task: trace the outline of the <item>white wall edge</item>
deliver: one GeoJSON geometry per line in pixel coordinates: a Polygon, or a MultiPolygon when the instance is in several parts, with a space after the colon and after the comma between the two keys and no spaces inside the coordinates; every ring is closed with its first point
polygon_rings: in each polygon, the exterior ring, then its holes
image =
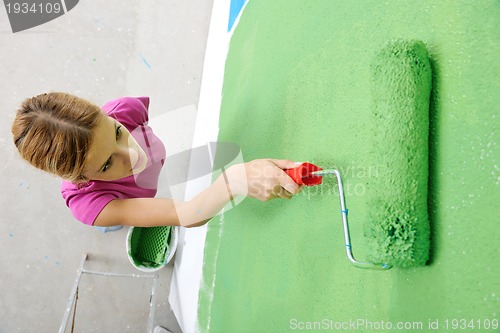
{"type": "MultiPolygon", "coordinates": [[[[230,7],[230,0],[214,0],[207,41],[197,114],[192,147],[197,147],[205,145],[209,142],[217,142],[219,113],[221,104],[224,70],[229,44],[230,36],[227,31],[228,20],[230,7]]],[[[206,225],[201,227],[188,229],[181,227],[175,260],[169,298],[169,302],[183,333],[195,333],[197,322],[198,298],[202,276],[205,241],[207,228],[206,225]]],[[[211,184],[212,176],[209,175],[187,182],[185,200],[189,200],[211,184]]]]}

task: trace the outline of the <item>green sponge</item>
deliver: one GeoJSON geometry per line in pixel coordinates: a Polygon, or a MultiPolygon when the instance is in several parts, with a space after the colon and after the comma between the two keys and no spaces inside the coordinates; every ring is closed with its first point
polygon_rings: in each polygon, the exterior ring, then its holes
{"type": "Polygon", "coordinates": [[[375,57],[371,68],[373,80],[372,85],[372,123],[374,127],[372,162],[379,172],[370,180],[369,197],[369,221],[365,226],[370,260],[379,263],[385,263],[401,267],[412,267],[425,265],[429,258],[430,242],[430,229],[427,206],[428,178],[428,151],[429,105],[432,82],[430,64],[426,47],[421,41],[413,41],[395,40],[384,47],[375,57]]]}

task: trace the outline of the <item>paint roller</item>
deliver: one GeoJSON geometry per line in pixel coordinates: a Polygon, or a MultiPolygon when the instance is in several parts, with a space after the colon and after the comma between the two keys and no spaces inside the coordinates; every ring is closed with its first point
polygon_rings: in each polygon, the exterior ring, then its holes
{"type": "Polygon", "coordinates": [[[431,87],[431,68],[426,47],[421,41],[396,40],[389,43],[375,55],[371,68],[372,80],[372,102],[371,113],[373,128],[373,147],[371,155],[371,163],[378,168],[377,176],[370,179],[368,194],[369,219],[364,225],[369,261],[365,262],[356,260],[353,255],[347,219],[348,213],[345,201],[340,173],[336,169],[324,170],[307,162],[296,169],[284,170],[298,183],[304,185],[317,185],[321,183],[321,176],[332,174],[336,176],[338,182],[347,257],[356,267],[376,269],[387,269],[393,266],[404,267],[413,267],[425,265],[429,258],[430,240],[430,229],[427,207],[428,173],[428,150],[429,106],[431,87]]]}

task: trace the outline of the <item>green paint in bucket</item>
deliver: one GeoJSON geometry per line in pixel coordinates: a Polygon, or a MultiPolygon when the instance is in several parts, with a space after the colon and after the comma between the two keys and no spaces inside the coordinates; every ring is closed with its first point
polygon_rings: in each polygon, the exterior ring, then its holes
{"type": "Polygon", "coordinates": [[[127,239],[127,249],[130,262],[137,268],[144,271],[152,271],[160,269],[166,265],[173,255],[177,244],[177,230],[175,227],[165,226],[161,226],[157,227],[130,227],[127,239]]]}

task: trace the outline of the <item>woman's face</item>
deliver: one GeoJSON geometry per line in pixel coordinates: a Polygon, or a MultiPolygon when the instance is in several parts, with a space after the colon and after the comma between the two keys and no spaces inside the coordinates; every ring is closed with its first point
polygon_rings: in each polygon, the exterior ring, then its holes
{"type": "Polygon", "coordinates": [[[103,116],[95,128],[93,142],[87,155],[84,176],[89,180],[97,180],[108,181],[115,180],[139,173],[145,169],[147,161],[147,156],[135,139],[131,136],[129,131],[120,123],[114,119],[108,116],[103,116]]]}

